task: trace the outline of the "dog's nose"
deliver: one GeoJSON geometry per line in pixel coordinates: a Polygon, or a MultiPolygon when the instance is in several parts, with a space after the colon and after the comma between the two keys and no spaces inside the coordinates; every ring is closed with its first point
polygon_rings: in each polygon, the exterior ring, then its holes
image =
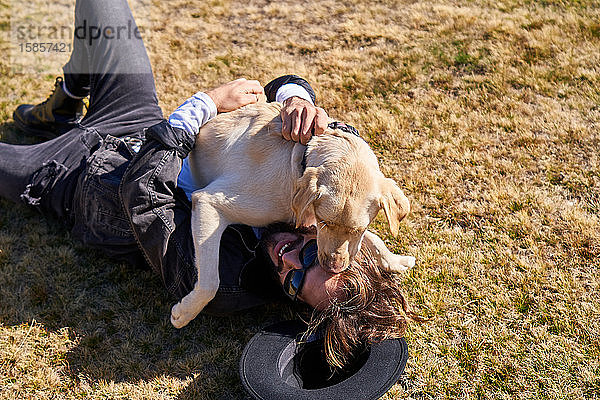
{"type": "Polygon", "coordinates": [[[323,259],[322,261],[320,256],[320,264],[323,269],[328,272],[333,273],[339,273],[343,271],[348,268],[349,264],[349,257],[338,253],[333,253],[328,255],[324,255],[323,259]]]}

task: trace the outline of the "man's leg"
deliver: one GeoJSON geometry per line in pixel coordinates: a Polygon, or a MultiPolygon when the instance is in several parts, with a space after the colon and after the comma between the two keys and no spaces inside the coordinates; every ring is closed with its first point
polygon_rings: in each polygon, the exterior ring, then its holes
{"type": "Polygon", "coordinates": [[[74,192],[79,174],[84,166],[84,160],[88,158],[101,139],[99,134],[92,129],[75,128],[70,131],[52,140],[32,145],[16,145],[0,143],[0,197],[16,202],[40,207],[43,211],[47,211],[61,218],[68,218],[74,192]]]}
{"type": "Polygon", "coordinates": [[[158,106],[153,76],[147,54],[126,0],[77,0],[75,15],[75,34],[73,52],[69,61],[64,68],[66,85],[60,95],[81,96],[90,95],[90,108],[85,118],[72,129],[51,141],[31,146],[19,146],[0,143],[0,196],[16,202],[38,205],[60,217],[67,216],[76,182],[85,162],[101,138],[108,134],[119,136],[136,132],[161,120],[162,112],[158,106]]]}
{"type": "Polygon", "coordinates": [[[76,4],[74,50],[69,61],[64,68],[66,84],[63,93],[74,96],[90,95],[90,108],[84,119],[68,132],[48,142],[30,146],[18,146],[0,143],[0,196],[13,201],[35,205],[60,217],[68,217],[77,180],[87,159],[102,137],[107,135],[120,136],[137,132],[162,120],[162,112],[158,106],[153,76],[145,48],[126,0],[78,0],[76,4]]]}
{"type": "Polygon", "coordinates": [[[75,12],[75,26],[74,53],[64,68],[66,86],[69,92],[79,96],[84,95],[89,86],[90,108],[80,124],[84,127],[94,127],[101,134],[120,136],[138,131],[162,120],[162,113],[158,105],[152,69],[140,34],[126,0],[77,0],[75,12]],[[87,70],[89,77],[84,76],[87,70]]]}
{"type": "Polygon", "coordinates": [[[77,0],[75,10],[75,23],[73,49],[70,59],[63,68],[64,76],[64,84],[57,81],[57,88],[47,101],[37,106],[25,105],[19,106],[15,112],[14,117],[17,126],[29,133],[52,137],[63,133],[76,126],[77,116],[82,104],[80,98],[90,95],[90,108],[79,126],[88,127],[94,126],[102,134],[109,134],[119,136],[136,131],[160,121],[163,115],[158,105],[152,71],[144,45],[126,0],[105,0],[101,2],[92,0],[77,0]],[[51,132],[44,135],[44,130],[51,132]]]}

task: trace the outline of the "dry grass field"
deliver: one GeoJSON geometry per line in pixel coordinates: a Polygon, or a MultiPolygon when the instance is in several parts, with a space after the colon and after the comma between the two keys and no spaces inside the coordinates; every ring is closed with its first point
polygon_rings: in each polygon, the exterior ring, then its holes
{"type": "MultiPolygon", "coordinates": [[[[600,399],[600,70],[600,2],[589,0],[502,0],[350,1],[314,0],[271,2],[264,0],[154,1],[146,7],[144,35],[154,70],[160,102],[166,115],[194,92],[242,76],[266,82],[283,73],[297,73],[312,82],[321,104],[332,116],[356,126],[378,155],[384,172],[402,186],[414,206],[397,239],[391,238],[381,216],[374,225],[394,250],[417,257],[418,265],[403,279],[405,294],[417,312],[432,317],[428,323],[410,325],[406,336],[410,354],[405,376],[384,399],[600,399]]],[[[154,275],[115,263],[80,246],[56,220],[44,218],[32,210],[0,201],[0,399],[245,399],[236,368],[244,345],[263,325],[289,316],[289,310],[276,305],[228,318],[200,317],[179,332],[167,322],[172,299],[168,298],[154,275]]],[[[6,56],[0,60],[0,140],[28,144],[13,127],[12,111],[18,104],[46,99],[61,64],[37,74],[18,73],[6,56]]],[[[24,4],[13,0],[0,0],[2,49],[8,48],[11,9],[24,4]]],[[[47,8],[73,12],[60,0],[47,8]]]]}

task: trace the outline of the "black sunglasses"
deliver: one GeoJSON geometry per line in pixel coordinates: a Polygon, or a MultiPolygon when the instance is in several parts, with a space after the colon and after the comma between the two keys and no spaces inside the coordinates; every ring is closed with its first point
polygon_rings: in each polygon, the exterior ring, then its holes
{"type": "Polygon", "coordinates": [[[317,243],[316,239],[312,239],[305,244],[300,251],[299,255],[299,259],[303,269],[293,269],[288,272],[284,280],[283,287],[285,293],[291,300],[296,301],[297,297],[303,286],[307,270],[314,264],[317,259],[318,251],[317,243]]]}

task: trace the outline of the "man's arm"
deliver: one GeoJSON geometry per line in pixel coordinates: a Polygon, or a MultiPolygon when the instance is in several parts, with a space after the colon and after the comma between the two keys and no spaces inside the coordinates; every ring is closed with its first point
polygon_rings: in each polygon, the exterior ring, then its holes
{"type": "Polygon", "coordinates": [[[137,243],[147,263],[160,275],[167,290],[178,298],[183,297],[193,289],[197,274],[194,264],[194,249],[191,232],[191,206],[184,192],[177,188],[177,180],[183,160],[192,148],[196,137],[182,129],[171,126],[165,121],[146,129],[146,140],[129,165],[121,181],[119,193],[122,205],[135,235],[137,243]]]}
{"type": "MultiPolygon", "coordinates": [[[[145,142],[131,162],[122,179],[119,192],[124,211],[128,217],[138,244],[147,262],[162,278],[164,286],[179,299],[191,291],[197,278],[194,262],[194,249],[191,232],[191,206],[183,190],[177,187],[177,181],[183,162],[193,147],[197,132],[202,125],[215,115],[219,105],[210,103],[213,97],[203,94],[196,94],[175,111],[169,119],[170,123],[164,121],[147,129],[145,142]]],[[[269,84],[275,95],[284,82],[279,87],[269,84]]],[[[240,101],[253,102],[249,96],[240,101]]]]}
{"type": "Polygon", "coordinates": [[[205,93],[199,92],[188,99],[169,116],[169,124],[173,127],[180,128],[191,134],[195,135],[199,132],[199,128],[219,113],[232,111],[242,106],[256,102],[259,95],[263,94],[264,90],[258,81],[249,81],[243,78],[240,78],[205,93]]]}

